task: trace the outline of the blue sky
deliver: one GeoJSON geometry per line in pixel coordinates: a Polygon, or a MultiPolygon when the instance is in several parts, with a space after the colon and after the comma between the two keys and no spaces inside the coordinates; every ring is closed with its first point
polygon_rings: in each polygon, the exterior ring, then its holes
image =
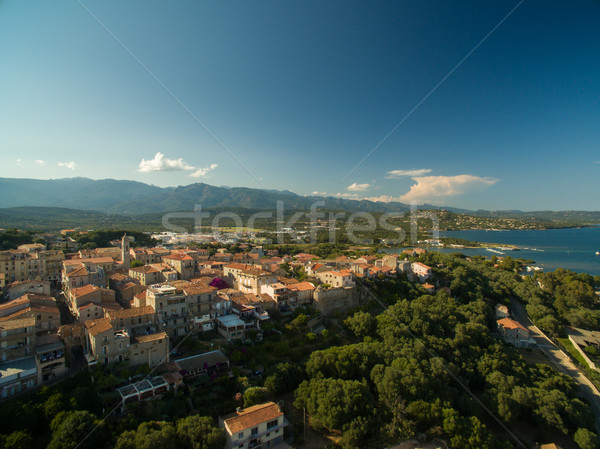
{"type": "Polygon", "coordinates": [[[384,200],[416,201],[475,209],[600,209],[600,32],[600,2],[596,1],[445,1],[360,2],[346,1],[251,2],[63,1],[55,2],[4,0],[0,7],[0,176],[48,179],[77,176],[136,180],[162,186],[203,182],[214,185],[241,186],[384,200]],[[473,50],[498,25],[497,29],[473,50]]]}

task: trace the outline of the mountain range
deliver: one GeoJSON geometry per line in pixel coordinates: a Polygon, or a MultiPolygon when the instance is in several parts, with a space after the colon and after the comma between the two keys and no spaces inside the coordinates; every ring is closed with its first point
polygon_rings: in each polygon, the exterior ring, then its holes
{"type": "MultiPolygon", "coordinates": [[[[193,210],[198,204],[204,209],[232,210],[236,209],[261,210],[275,210],[279,201],[283,201],[285,210],[309,210],[316,201],[323,201],[325,210],[341,210],[351,212],[405,212],[411,210],[409,205],[399,202],[388,203],[319,196],[302,196],[288,190],[282,191],[240,187],[219,187],[201,183],[172,187],[160,187],[135,181],[110,179],[94,180],[87,178],[77,177],[49,180],[18,178],[0,178],[0,207],[2,215],[21,216],[32,213],[31,207],[54,208],[54,214],[74,214],[78,211],[99,212],[113,219],[138,216],[143,222],[150,216],[168,212],[193,210]],[[68,213],[60,208],[71,209],[68,213]]],[[[506,211],[469,210],[426,205],[420,205],[418,209],[442,209],[459,214],[493,218],[518,218],[529,217],[547,221],[567,221],[571,223],[592,224],[600,222],[600,212],[588,211],[548,211],[526,212],[516,210],[506,211]]],[[[34,213],[44,215],[41,209],[34,213]]]]}
{"type": "Polygon", "coordinates": [[[364,200],[354,200],[332,197],[302,196],[289,191],[266,190],[240,187],[217,187],[202,183],[198,183],[175,187],[159,187],[134,181],[106,179],[102,180],[94,180],[87,178],[69,178],[50,180],[0,178],[0,208],[31,206],[58,207],[99,211],[110,214],[133,215],[189,210],[193,210],[196,205],[201,205],[203,209],[214,208],[241,208],[274,210],[277,206],[277,201],[283,201],[285,209],[308,210],[315,201],[325,201],[325,208],[329,210],[363,211],[368,212],[402,212],[410,210],[409,205],[397,202],[383,203],[364,200]]]}

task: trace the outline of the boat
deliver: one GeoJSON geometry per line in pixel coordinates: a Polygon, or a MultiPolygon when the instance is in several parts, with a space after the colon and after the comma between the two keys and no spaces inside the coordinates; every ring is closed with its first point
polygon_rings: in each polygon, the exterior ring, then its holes
{"type": "Polygon", "coordinates": [[[598,256],[600,256],[600,251],[596,251],[595,255],[598,256]]]}

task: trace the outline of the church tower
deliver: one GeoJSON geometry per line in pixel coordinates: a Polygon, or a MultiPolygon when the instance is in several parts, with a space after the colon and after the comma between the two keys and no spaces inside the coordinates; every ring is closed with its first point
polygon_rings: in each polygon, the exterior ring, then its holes
{"type": "Polygon", "coordinates": [[[130,268],[130,251],[129,238],[125,233],[122,239],[122,243],[121,247],[122,251],[122,258],[123,266],[126,270],[130,268]]]}

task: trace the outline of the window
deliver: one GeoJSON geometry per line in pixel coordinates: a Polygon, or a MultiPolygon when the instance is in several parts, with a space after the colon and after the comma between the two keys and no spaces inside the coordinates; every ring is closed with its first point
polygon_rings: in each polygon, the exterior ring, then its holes
{"type": "Polygon", "coordinates": [[[256,427],[251,430],[251,435],[253,436],[258,434],[258,427],[256,427]]]}
{"type": "Polygon", "coordinates": [[[267,429],[271,429],[277,426],[278,424],[278,418],[267,423],[267,429]]]}
{"type": "Polygon", "coordinates": [[[238,439],[242,439],[244,437],[244,433],[243,432],[239,432],[241,433],[238,433],[238,439]]]}

